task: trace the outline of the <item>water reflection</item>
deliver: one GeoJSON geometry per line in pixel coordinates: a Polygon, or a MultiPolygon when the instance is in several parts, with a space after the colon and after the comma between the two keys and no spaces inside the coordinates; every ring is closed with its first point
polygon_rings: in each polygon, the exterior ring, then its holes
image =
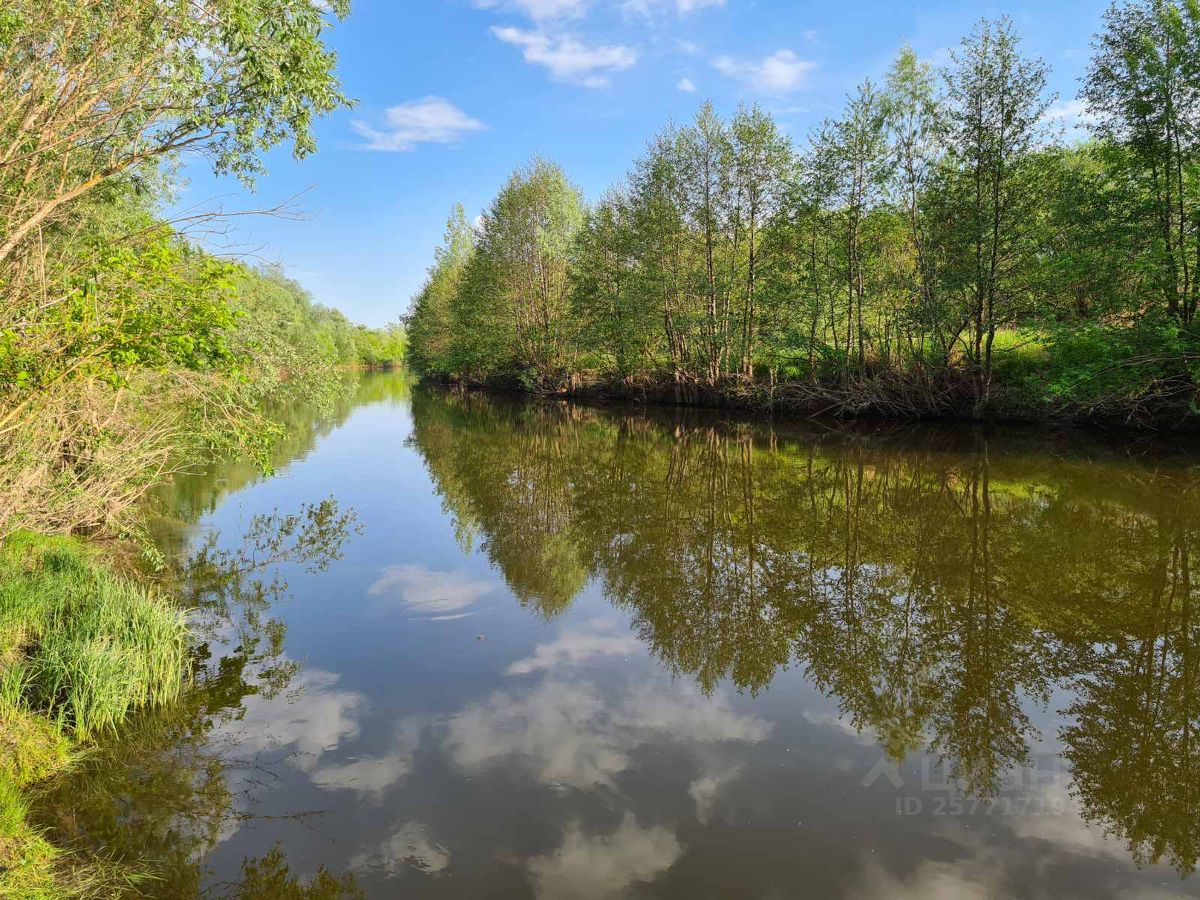
{"type": "Polygon", "coordinates": [[[45,798],[43,821],[75,845],[146,863],[163,878],[144,890],[154,897],[680,897],[1167,897],[1191,890],[1198,845],[1195,776],[1196,675],[1190,573],[1200,510],[1200,485],[1182,457],[955,432],[857,433],[772,428],[692,413],[621,413],[416,390],[396,376],[368,376],[337,414],[291,411],[307,430],[279,479],[262,481],[235,466],[181,479],[162,507],[182,522],[180,586],[208,638],[197,650],[195,688],[178,708],[142,719],[45,798]]]}
{"type": "MultiPolygon", "coordinates": [[[[123,864],[151,880],[130,886],[135,897],[147,890],[162,898],[198,898],[205,878],[203,861],[207,853],[255,817],[256,796],[279,782],[279,769],[290,760],[312,769],[325,746],[354,729],[353,712],[364,703],[363,697],[334,689],[338,676],[301,667],[285,655],[285,621],[265,614],[286,597],[288,586],[279,569],[288,563],[311,573],[324,571],[355,529],[355,515],[328,499],[292,513],[253,516],[240,544],[224,548],[217,533],[210,533],[172,577],[204,639],[193,651],[193,686],[176,706],[145,713],[90,752],[70,775],[54,783],[39,804],[38,817],[60,842],[123,864]],[[283,708],[272,703],[287,691],[293,702],[283,708]]],[[[336,876],[323,869],[299,882],[292,877],[282,851],[275,848],[259,859],[244,859],[240,878],[219,884],[205,895],[257,900],[288,896],[325,900],[361,897],[352,876],[336,876]]],[[[300,821],[321,811],[296,810],[285,817],[300,821]]]]}
{"type": "MultiPolygon", "coordinates": [[[[971,795],[993,797],[1006,773],[1031,763],[1031,747],[1043,737],[1030,717],[1065,691],[1059,738],[1083,814],[1122,838],[1140,863],[1166,860],[1186,875],[1200,854],[1195,730],[1200,703],[1191,574],[1200,508],[1196,479],[1179,464],[1142,465],[1093,457],[1064,459],[944,436],[917,442],[876,436],[787,438],[766,428],[602,413],[571,406],[516,406],[473,395],[419,392],[414,398],[414,439],[463,541],[479,543],[521,601],[548,618],[562,614],[587,582],[597,580],[612,603],[630,613],[637,635],[671,671],[688,674],[707,693],[725,681],[754,694],[788,667],[798,667],[825,693],[837,699],[843,721],[871,735],[896,762],[926,748],[936,754],[971,795]]],[[[476,743],[488,759],[504,750],[510,723],[539,771],[569,783],[602,782],[624,751],[605,741],[583,754],[565,734],[544,740],[562,753],[543,753],[539,719],[503,694],[455,722],[487,732],[476,743]]],[[[577,737],[596,700],[549,683],[525,695],[527,703],[577,737]]],[[[622,652],[621,635],[569,633],[509,669],[519,674],[588,653],[622,652]]]]}

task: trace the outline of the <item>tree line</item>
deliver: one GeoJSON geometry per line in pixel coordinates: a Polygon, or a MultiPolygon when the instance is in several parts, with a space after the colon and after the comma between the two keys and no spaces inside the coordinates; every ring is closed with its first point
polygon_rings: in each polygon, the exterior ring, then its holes
{"type": "Polygon", "coordinates": [[[1200,278],[1200,8],[1189,2],[1131,0],[1108,10],[1079,94],[1089,136],[1068,142],[1056,114],[1045,63],[1024,53],[1010,19],[982,20],[941,70],[904,48],[880,84],[867,78],[849,97],[840,116],[825,121],[797,148],[765,110],[743,106],[727,120],[705,103],[689,124],[665,126],[618,184],[591,205],[555,163],[537,158],[513,174],[475,226],[458,207],[409,317],[411,364],[426,376],[476,383],[499,381],[554,393],[596,386],[673,395],[676,400],[719,397],[901,414],[956,413],[984,417],[1000,409],[1145,420],[1186,418],[1194,401],[1195,318],[1200,278]]]}
{"type": "Polygon", "coordinates": [[[376,330],[357,326],[319,303],[276,268],[207,253],[194,236],[223,230],[219,212],[190,212],[171,222],[163,211],[178,192],[177,168],[189,155],[209,160],[214,170],[253,183],[266,150],[289,141],[297,158],[313,152],[312,123],[317,117],[348,104],[335,73],[335,57],[323,42],[326,29],[349,11],[346,0],[320,4],[288,0],[12,0],[0,7],[0,538],[21,527],[45,531],[130,528],[135,502],[147,488],[206,453],[247,452],[266,466],[282,429],[266,412],[287,396],[326,397],[342,383],[332,370],[342,364],[378,365],[402,359],[404,336],[400,326],[376,330]]]}

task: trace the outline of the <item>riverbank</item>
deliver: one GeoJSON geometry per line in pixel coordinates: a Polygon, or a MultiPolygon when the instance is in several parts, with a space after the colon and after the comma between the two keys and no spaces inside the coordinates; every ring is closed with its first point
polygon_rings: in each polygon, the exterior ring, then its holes
{"type": "Polygon", "coordinates": [[[860,419],[872,421],[910,421],[1010,425],[1049,425],[1099,429],[1200,433],[1200,417],[1196,411],[1196,388],[1190,380],[1162,379],[1136,394],[1114,392],[1085,402],[1048,398],[1036,389],[1040,382],[1037,372],[1023,372],[1019,381],[995,384],[983,417],[976,416],[974,386],[968,371],[945,370],[929,375],[890,373],[838,381],[782,381],[774,383],[743,377],[729,377],[715,384],[648,378],[621,379],[571,376],[558,388],[532,388],[513,378],[467,380],[423,376],[423,382],[440,386],[547,398],[576,400],[599,405],[629,404],[736,411],[792,419],[860,419]]]}
{"type": "Polygon", "coordinates": [[[114,876],[129,884],[137,873],[109,871],[113,867],[100,861],[79,859],[68,851],[51,845],[28,821],[28,793],[66,769],[95,736],[114,730],[137,709],[164,705],[177,699],[186,682],[190,645],[186,615],[158,594],[115,573],[100,553],[77,538],[40,536],[19,531],[0,545],[0,896],[13,900],[114,895],[103,887],[114,876]]]}

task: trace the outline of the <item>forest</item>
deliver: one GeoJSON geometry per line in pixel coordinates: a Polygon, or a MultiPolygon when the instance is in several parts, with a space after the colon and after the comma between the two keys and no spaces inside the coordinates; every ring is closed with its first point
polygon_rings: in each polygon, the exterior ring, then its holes
{"type": "Polygon", "coordinates": [[[902,417],[1053,419],[1174,427],[1195,421],[1200,275],[1200,6],[1192,2],[1131,0],[1108,10],[1074,103],[1049,93],[1047,63],[1025,53],[1010,19],[982,20],[940,69],[905,47],[880,81],[863,80],[840,112],[797,143],[759,106],[742,107],[728,120],[706,103],[688,124],[670,123],[651,140],[625,176],[595,203],[588,203],[560,166],[540,157],[513,173],[476,224],[458,207],[408,319],[410,365],[430,379],[504,386],[551,394],[590,393],[628,398],[902,417]],[[1063,123],[1063,109],[1080,109],[1077,122],[1063,123]]]}

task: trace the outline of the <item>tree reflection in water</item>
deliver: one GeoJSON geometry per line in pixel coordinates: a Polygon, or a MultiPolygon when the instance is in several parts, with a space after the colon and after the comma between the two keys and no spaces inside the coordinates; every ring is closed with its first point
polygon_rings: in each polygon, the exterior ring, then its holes
{"type": "MultiPolygon", "coordinates": [[[[217,534],[210,534],[174,575],[204,641],[194,651],[192,688],[176,706],[144,714],[90,752],[72,774],[54,783],[39,804],[39,818],[59,842],[124,864],[151,877],[154,896],[163,898],[226,897],[236,900],[291,898],[298,900],[334,900],[361,896],[351,876],[336,876],[322,869],[312,878],[294,879],[279,849],[243,863],[241,878],[202,892],[204,856],[232,831],[254,818],[255,793],[276,779],[274,768],[286,763],[284,758],[237,758],[229,726],[243,716],[249,697],[272,698],[293,687],[299,666],[283,654],[284,622],[266,615],[288,592],[279,567],[285,563],[320,572],[339,556],[346,539],[355,528],[355,513],[343,511],[329,498],[292,514],[257,515],[251,521],[240,546],[223,550],[217,534]]],[[[319,815],[319,811],[298,810],[290,816],[300,822],[319,815]]]]}
{"type": "Polygon", "coordinates": [[[1060,736],[1083,814],[1126,841],[1139,864],[1166,859],[1183,874],[1192,872],[1200,849],[1195,730],[1200,700],[1190,573],[1200,514],[1197,480],[1180,464],[1072,457],[993,449],[985,436],[960,431],[894,441],[885,434],[809,434],[790,438],[763,426],[732,424],[693,413],[618,415],[567,405],[509,404],[479,395],[421,391],[413,394],[413,437],[465,548],[479,543],[521,602],[546,618],[560,614],[591,579],[633,617],[637,634],[672,671],[692,675],[707,692],[726,681],[749,693],[761,690],[785,667],[800,667],[857,729],[870,731],[895,760],[927,748],[975,796],[993,797],[1006,773],[1027,763],[1038,736],[1028,711],[1046,707],[1057,689],[1071,697],[1060,736]]]}

